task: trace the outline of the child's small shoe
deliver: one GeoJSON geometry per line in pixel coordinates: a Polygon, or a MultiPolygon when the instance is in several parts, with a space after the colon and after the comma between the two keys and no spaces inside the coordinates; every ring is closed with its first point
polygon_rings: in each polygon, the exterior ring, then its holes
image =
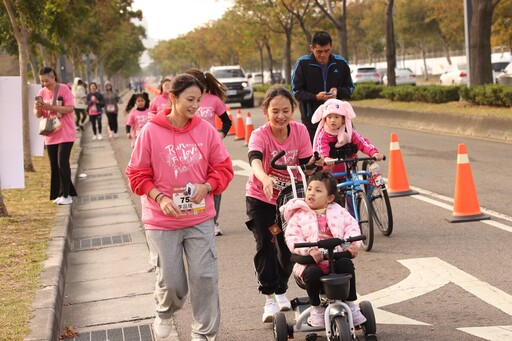
{"type": "Polygon", "coordinates": [[[323,307],[321,306],[315,307],[317,306],[312,306],[310,312],[310,316],[307,320],[308,325],[312,327],[321,327],[325,326],[324,312],[325,312],[323,307]]]}
{"type": "Polygon", "coordinates": [[[351,310],[352,314],[353,322],[354,326],[357,326],[362,324],[366,322],[367,319],[366,318],[361,312],[359,306],[353,303],[350,303],[348,304],[351,310]]]}

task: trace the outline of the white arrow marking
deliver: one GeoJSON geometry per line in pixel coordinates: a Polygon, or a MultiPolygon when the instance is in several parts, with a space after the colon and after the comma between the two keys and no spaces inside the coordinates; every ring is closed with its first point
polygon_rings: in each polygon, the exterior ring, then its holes
{"type": "Polygon", "coordinates": [[[457,328],[460,330],[469,334],[491,341],[495,341],[512,340],[512,325],[507,326],[497,326],[483,327],[479,327],[457,328]]]}
{"type": "Polygon", "coordinates": [[[238,175],[245,176],[249,177],[252,173],[252,169],[248,163],[242,160],[232,160],[232,165],[243,169],[241,170],[234,170],[234,174],[238,175]]]}

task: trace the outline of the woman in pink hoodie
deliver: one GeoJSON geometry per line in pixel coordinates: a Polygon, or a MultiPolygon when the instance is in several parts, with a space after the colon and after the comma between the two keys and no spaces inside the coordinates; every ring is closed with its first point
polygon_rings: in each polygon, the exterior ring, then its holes
{"type": "Polygon", "coordinates": [[[195,114],[199,106],[203,91],[202,84],[191,75],[182,74],[175,77],[171,84],[169,96],[173,107],[159,112],[144,126],[137,137],[131,159],[126,171],[132,191],[141,197],[143,222],[150,251],[151,264],[155,266],[157,279],[155,288],[156,316],[153,328],[158,337],[166,338],[172,330],[171,316],[184,305],[189,286],[191,291],[190,299],[194,321],[192,325],[192,339],[215,340],[220,324],[220,310],[218,286],[217,251],[214,239],[214,221],[215,211],[213,195],[222,193],[234,176],[231,160],[216,129],[195,114]],[[187,259],[188,283],[183,254],[187,259]]]}
{"type": "Polygon", "coordinates": [[[171,78],[164,78],[161,82],[159,89],[160,91],[160,95],[156,96],[150,104],[149,107],[151,114],[156,114],[160,111],[169,106],[169,91],[171,82],[171,78]]]}

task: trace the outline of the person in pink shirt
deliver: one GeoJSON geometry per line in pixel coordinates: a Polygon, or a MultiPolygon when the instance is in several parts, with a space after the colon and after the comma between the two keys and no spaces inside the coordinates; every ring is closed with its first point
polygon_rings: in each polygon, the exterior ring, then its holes
{"type": "Polygon", "coordinates": [[[44,137],[50,163],[51,169],[50,200],[59,205],[68,205],[72,204],[72,196],[77,196],[76,190],[72,182],[70,164],[70,156],[71,150],[76,139],[76,131],[74,119],[74,99],[71,90],[64,84],[58,83],[57,75],[53,69],[49,67],[43,67],[39,72],[40,81],[43,86],[39,91],[40,101],[36,101],[34,114],[38,118],[56,116],[61,123],[61,128],[44,137]],[[58,99],[55,106],[53,102],[55,89],[58,84],[58,99]]]}
{"type": "Polygon", "coordinates": [[[142,93],[133,94],[126,106],[125,111],[129,113],[126,119],[125,123],[127,138],[131,140],[131,146],[134,147],[135,141],[143,126],[147,123],[150,118],[150,111],[148,107],[149,103],[149,98],[146,92],[142,93]]]}
{"type": "MultiPolygon", "coordinates": [[[[320,278],[324,275],[329,274],[329,266],[328,261],[324,259],[322,251],[317,248],[294,248],[295,243],[311,243],[330,238],[344,238],[357,236],[361,233],[357,222],[340,204],[342,200],[338,192],[336,179],[327,170],[311,175],[308,179],[308,186],[305,193],[305,198],[298,198],[292,199],[279,208],[287,222],[285,234],[286,244],[292,253],[312,257],[316,263],[305,265],[296,263],[293,268],[294,274],[304,282],[311,303],[310,316],[307,323],[313,326],[324,326],[324,309],[320,303],[320,290],[322,286],[320,278]]],[[[352,259],[357,257],[361,242],[357,241],[344,248],[338,247],[338,252],[344,252],[341,257],[334,262],[334,269],[337,274],[347,273],[351,274],[349,294],[347,298],[348,304],[351,309],[354,325],[361,325],[366,319],[355,302],[357,300],[355,271],[352,259]]]]}
{"type": "Polygon", "coordinates": [[[153,329],[158,337],[165,338],[171,333],[173,326],[171,316],[184,305],[189,288],[193,318],[191,340],[215,340],[220,326],[220,309],[218,283],[217,250],[215,243],[213,218],[216,214],[212,195],[223,193],[234,175],[231,159],[216,129],[196,115],[204,89],[201,83],[191,75],[183,74],[176,76],[171,83],[170,96],[172,109],[165,109],[152,117],[139,133],[126,172],[131,190],[141,197],[143,222],[150,251],[151,264],[156,268],[156,282],[154,295],[156,302],[156,318],[153,324],[153,329]],[[188,266],[186,272],[184,255],[188,266]]]}
{"type": "Polygon", "coordinates": [[[290,302],[285,295],[291,270],[290,252],[285,243],[283,232],[275,225],[276,209],[276,200],[280,190],[286,187],[290,182],[290,176],[286,170],[277,170],[271,167],[271,159],[285,149],[286,153],[277,164],[292,165],[299,165],[316,163],[320,167],[323,163],[323,159],[315,161],[306,125],[292,120],[296,104],[292,94],[285,88],[281,86],[274,86],[268,90],[262,103],[263,113],[268,117],[268,122],[251,133],[248,146],[248,158],[253,172],[248,179],[246,186],[246,209],[250,220],[245,223],[252,232],[256,242],[256,254],[254,258],[254,264],[258,275],[259,291],[267,297],[262,318],[263,323],[272,322],[274,314],[281,310],[289,310],[291,306],[290,302]]]}
{"type": "Polygon", "coordinates": [[[169,92],[170,88],[171,80],[170,78],[164,78],[161,82],[159,89],[160,91],[160,95],[156,96],[151,102],[149,105],[149,109],[152,114],[156,114],[160,111],[169,106],[169,92]]]}
{"type": "MultiPolygon", "coordinates": [[[[371,157],[375,157],[379,161],[383,159],[383,155],[379,153],[377,148],[367,139],[360,135],[352,126],[352,121],[357,116],[349,102],[336,99],[330,99],[316,109],[312,117],[312,124],[319,123],[313,140],[313,150],[325,157],[338,158],[344,158],[342,159],[357,157],[358,150],[371,157]]],[[[334,173],[345,172],[346,168],[344,162],[334,165],[334,161],[329,161],[327,158],[326,162],[330,169],[334,173]]],[[[354,216],[354,211],[350,197],[346,201],[346,206],[349,212],[354,216]]]]}
{"type": "MultiPolygon", "coordinates": [[[[205,89],[205,92],[201,100],[200,107],[196,113],[200,117],[210,123],[215,128],[215,117],[218,116],[223,124],[220,132],[222,138],[225,138],[231,127],[232,123],[226,111],[226,105],[223,103],[227,100],[227,96],[225,92],[228,89],[209,72],[203,72],[198,69],[191,69],[184,72],[193,76],[201,82],[205,89]]],[[[216,236],[222,235],[222,231],[219,226],[218,221],[220,211],[221,199],[221,195],[214,195],[215,208],[217,213],[214,219],[216,236]]]]}

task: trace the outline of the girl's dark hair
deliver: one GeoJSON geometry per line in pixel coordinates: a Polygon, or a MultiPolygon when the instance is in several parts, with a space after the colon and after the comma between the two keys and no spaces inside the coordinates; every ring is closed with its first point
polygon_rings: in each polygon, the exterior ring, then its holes
{"type": "Polygon", "coordinates": [[[175,97],[179,97],[183,91],[192,86],[196,86],[200,89],[201,93],[204,93],[204,85],[193,76],[189,74],[179,74],[171,81],[171,88],[170,93],[172,93],[175,97]]]}
{"type": "Polygon", "coordinates": [[[334,202],[339,203],[337,204],[343,205],[343,200],[337,187],[337,181],[332,175],[332,174],[327,171],[320,171],[314,173],[308,177],[308,184],[313,181],[319,181],[324,183],[327,189],[328,195],[334,195],[334,202]]]}
{"type": "Polygon", "coordinates": [[[150,104],[149,97],[148,93],[144,92],[142,93],[136,93],[132,95],[127,104],[125,110],[128,113],[135,107],[136,101],[138,98],[142,98],[145,100],[145,104],[143,108],[144,110],[148,109],[150,104]]]}
{"type": "Polygon", "coordinates": [[[90,90],[92,85],[95,85],[98,92],[99,89],[98,86],[96,82],[90,82],[88,86],[90,92],[90,90]]]}
{"type": "Polygon", "coordinates": [[[184,72],[193,76],[204,86],[206,92],[210,93],[220,98],[223,103],[227,100],[226,90],[228,88],[218,80],[214,75],[209,72],[203,72],[198,69],[193,68],[184,72]]]}
{"type": "Polygon", "coordinates": [[[58,78],[56,73],[54,69],[50,67],[42,67],[39,71],[39,75],[41,76],[46,75],[53,76],[56,82],[58,82],[58,78]]]}
{"type": "Polygon", "coordinates": [[[159,89],[161,95],[164,91],[163,92],[163,87],[164,83],[173,81],[169,78],[165,78],[160,82],[159,89]]]}
{"type": "Polygon", "coordinates": [[[266,91],[265,96],[262,102],[261,108],[266,111],[268,110],[271,100],[275,98],[275,97],[282,96],[288,99],[289,99],[292,108],[292,112],[294,111],[297,105],[297,103],[294,98],[290,91],[289,91],[285,88],[282,86],[277,85],[271,87],[266,91]]]}

